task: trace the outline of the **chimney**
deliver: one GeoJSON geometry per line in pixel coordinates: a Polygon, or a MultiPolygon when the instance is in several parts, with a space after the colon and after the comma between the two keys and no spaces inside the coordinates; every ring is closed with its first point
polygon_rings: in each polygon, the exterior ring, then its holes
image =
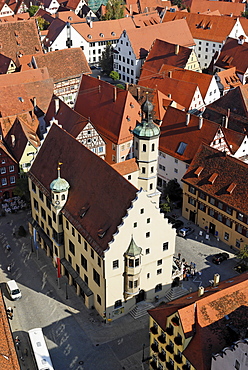
{"type": "Polygon", "coordinates": [[[175,46],[175,54],[178,55],[179,53],[179,49],[180,47],[177,43],[175,46]]]}
{"type": "Polygon", "coordinates": [[[101,80],[101,76],[99,75],[96,77],[100,80],[101,80]]]}
{"type": "Polygon", "coordinates": [[[114,93],[113,100],[115,103],[117,99],[117,89],[115,85],[113,92],[114,93]]]}
{"type": "Polygon", "coordinates": [[[190,121],[190,113],[187,113],[186,116],[186,125],[187,127],[190,121]]]}
{"type": "Polygon", "coordinates": [[[203,117],[201,116],[199,116],[199,129],[201,129],[203,124],[203,117]]]}
{"type": "Polygon", "coordinates": [[[215,275],[214,273],[214,287],[218,286],[220,280],[220,276],[217,272],[215,275]]]}
{"type": "Polygon", "coordinates": [[[55,114],[56,116],[59,110],[59,104],[60,106],[59,102],[59,98],[55,98],[54,102],[55,104],[55,114]]]}
{"type": "Polygon", "coordinates": [[[227,128],[228,128],[228,123],[230,115],[230,108],[228,108],[227,111],[227,115],[225,116],[225,120],[224,127],[227,128]]]}
{"type": "Polygon", "coordinates": [[[13,148],[15,145],[15,135],[12,134],[11,137],[11,144],[13,148]]]}
{"type": "Polygon", "coordinates": [[[203,286],[199,286],[198,291],[198,297],[202,296],[204,293],[204,287],[203,286]]]}
{"type": "Polygon", "coordinates": [[[168,71],[168,77],[171,78],[172,76],[172,71],[168,71]]]}
{"type": "Polygon", "coordinates": [[[140,99],[140,88],[141,87],[137,86],[137,96],[138,102],[140,99]]]}
{"type": "Polygon", "coordinates": [[[59,12],[56,12],[55,14],[55,18],[59,18],[59,12]]]}
{"type": "Polygon", "coordinates": [[[36,97],[33,97],[33,103],[34,109],[37,105],[37,101],[36,97]]]}
{"type": "Polygon", "coordinates": [[[171,94],[169,92],[168,97],[169,98],[171,99],[171,94]]]}
{"type": "Polygon", "coordinates": [[[91,19],[89,22],[89,27],[92,28],[93,28],[93,23],[91,19]]]}
{"type": "Polygon", "coordinates": [[[129,86],[129,84],[127,82],[125,85],[125,89],[128,90],[129,86]]]}

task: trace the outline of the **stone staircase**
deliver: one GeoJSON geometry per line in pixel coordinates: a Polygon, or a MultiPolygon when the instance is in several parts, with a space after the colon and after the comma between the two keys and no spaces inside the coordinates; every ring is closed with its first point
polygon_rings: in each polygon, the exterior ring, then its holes
{"type": "Polygon", "coordinates": [[[174,287],[169,290],[165,295],[165,299],[168,301],[171,301],[181,297],[189,293],[188,289],[185,288],[181,286],[177,286],[179,287],[174,287]]]}
{"type": "Polygon", "coordinates": [[[148,302],[143,301],[136,304],[136,306],[128,313],[135,319],[137,319],[146,315],[147,314],[147,310],[154,308],[154,306],[153,304],[148,302]]]}

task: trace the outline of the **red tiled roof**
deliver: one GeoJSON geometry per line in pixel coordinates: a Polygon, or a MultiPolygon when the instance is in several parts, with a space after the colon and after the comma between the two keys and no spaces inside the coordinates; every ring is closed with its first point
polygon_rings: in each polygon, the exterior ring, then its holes
{"type": "Polygon", "coordinates": [[[12,59],[16,64],[18,61],[18,56],[23,55],[36,54],[42,52],[42,49],[35,20],[31,19],[32,20],[13,22],[0,23],[0,49],[2,54],[12,59]],[[5,41],[8,40],[8,42],[5,41]]]}
{"type": "Polygon", "coordinates": [[[248,214],[248,206],[244,199],[247,199],[248,193],[248,189],[246,185],[248,180],[248,166],[247,164],[224,153],[214,149],[204,144],[202,144],[199,148],[189,168],[183,178],[184,182],[191,184],[206,193],[213,196],[219,200],[240,211],[243,213],[248,214]],[[204,168],[199,177],[194,176],[194,172],[198,166],[203,166],[204,168]],[[226,191],[232,183],[237,183],[237,185],[231,193],[226,191]],[[218,176],[213,183],[209,183],[209,179],[214,173],[218,174],[218,176]]]}
{"type": "Polygon", "coordinates": [[[207,288],[203,296],[198,297],[198,292],[194,292],[161,306],[148,311],[150,315],[159,325],[164,331],[166,328],[166,318],[176,313],[179,315],[181,325],[187,338],[193,336],[183,353],[190,363],[198,370],[209,370],[211,367],[211,362],[212,354],[220,351],[227,346],[230,346],[236,340],[231,334],[227,326],[228,322],[227,315],[235,328],[240,331],[248,326],[248,288],[247,283],[248,273],[245,273],[219,283],[218,287],[212,288],[207,288]]]}
{"type": "Polygon", "coordinates": [[[43,41],[44,46],[49,47],[54,41],[66,25],[66,22],[58,18],[55,18],[48,28],[48,32],[46,37],[43,41]]]}
{"type": "Polygon", "coordinates": [[[171,6],[171,1],[155,0],[139,0],[139,4],[141,12],[149,11],[160,8],[170,8],[171,6]]]}
{"type": "Polygon", "coordinates": [[[248,43],[245,42],[242,44],[239,43],[238,40],[231,38],[227,38],[227,39],[221,50],[220,54],[216,62],[215,61],[215,66],[219,67],[220,68],[227,69],[232,67],[236,67],[237,74],[238,73],[243,74],[247,71],[248,67],[248,63],[247,58],[243,56],[248,54],[248,43]]]}
{"type": "Polygon", "coordinates": [[[85,57],[84,53],[81,48],[69,48],[38,55],[33,57],[38,68],[47,67],[50,77],[53,78],[55,83],[61,80],[71,78],[75,76],[79,76],[83,73],[86,74],[90,74],[91,70],[85,57]]]}
{"type": "Polygon", "coordinates": [[[185,46],[191,46],[195,45],[193,38],[189,29],[187,23],[184,19],[182,19],[175,22],[170,22],[162,23],[155,25],[139,29],[127,30],[127,35],[137,59],[146,57],[154,41],[158,39],[180,45],[185,46]]]}
{"type": "Polygon", "coordinates": [[[111,165],[115,170],[123,176],[131,173],[139,171],[139,167],[136,161],[136,158],[131,158],[133,159],[126,160],[122,162],[116,163],[111,165]]]}
{"type": "Polygon", "coordinates": [[[201,13],[205,12],[209,10],[213,12],[214,11],[219,11],[222,16],[225,15],[232,16],[232,15],[236,16],[240,16],[242,11],[243,13],[245,10],[245,3],[241,3],[229,2],[226,5],[224,1],[198,0],[192,0],[190,8],[191,13],[201,13]]]}
{"type": "Polygon", "coordinates": [[[70,185],[68,199],[62,211],[79,232],[101,256],[109,246],[109,243],[121,222],[132,202],[137,195],[137,189],[100,158],[80,143],[65,131],[54,124],[49,131],[43,144],[40,149],[30,170],[30,177],[38,186],[42,186],[46,195],[50,197],[50,183],[57,178],[57,170],[58,162],[62,162],[61,173],[61,177],[67,180],[70,185]],[[87,212],[84,217],[80,217],[81,208],[87,203],[89,207],[87,212]],[[98,235],[100,229],[105,229],[106,233],[102,238],[98,235]]]}
{"type": "Polygon", "coordinates": [[[152,11],[154,12],[150,12],[134,15],[132,18],[132,19],[134,23],[137,28],[144,27],[152,25],[159,24],[161,21],[161,19],[157,11],[152,11]]]}
{"type": "Polygon", "coordinates": [[[241,86],[242,84],[237,74],[236,73],[236,67],[231,67],[233,68],[228,68],[222,71],[216,73],[216,75],[220,78],[220,82],[223,86],[224,87],[224,91],[226,91],[230,89],[232,89],[238,86],[241,86]]]}
{"type": "Polygon", "coordinates": [[[75,110],[82,115],[89,118],[100,134],[106,137],[115,144],[123,143],[132,139],[132,134],[129,129],[135,129],[137,121],[140,121],[140,106],[138,103],[127,90],[120,89],[106,82],[83,74],[75,107],[75,110]]]}
{"type": "Polygon", "coordinates": [[[142,79],[154,73],[159,73],[164,65],[168,65],[181,68],[185,68],[186,65],[192,52],[192,50],[186,47],[164,41],[162,40],[156,39],[151,47],[151,48],[145,62],[142,67],[141,75],[139,81],[142,81],[142,79]]]}
{"type": "Polygon", "coordinates": [[[6,309],[2,294],[2,291],[0,294],[0,305],[1,309],[0,326],[0,347],[1,345],[0,368],[2,370],[20,370],[20,368],[17,356],[12,334],[8,320],[6,314],[6,309]]]}
{"type": "MultiPolygon", "coordinates": [[[[210,145],[219,129],[220,126],[214,122],[204,119],[201,129],[199,129],[199,117],[190,114],[190,120],[187,126],[186,123],[186,117],[187,113],[172,107],[168,107],[161,126],[160,128],[161,132],[159,144],[159,150],[185,162],[191,162],[198,149],[202,142],[210,145]],[[185,151],[181,155],[177,151],[181,142],[187,144],[185,151]]],[[[221,127],[223,133],[229,146],[232,145],[230,149],[232,153],[235,153],[244,139],[246,135],[221,127]]]]}
{"type": "MultiPolygon", "coordinates": [[[[171,13],[167,11],[163,18],[163,22],[174,21],[180,19],[185,19],[187,22],[189,28],[194,39],[206,40],[220,42],[224,42],[226,38],[230,33],[236,23],[236,19],[233,17],[218,16],[192,13],[179,12],[171,13]]],[[[210,2],[213,3],[213,1],[210,2]]],[[[225,4],[225,2],[222,3],[225,4]]]]}

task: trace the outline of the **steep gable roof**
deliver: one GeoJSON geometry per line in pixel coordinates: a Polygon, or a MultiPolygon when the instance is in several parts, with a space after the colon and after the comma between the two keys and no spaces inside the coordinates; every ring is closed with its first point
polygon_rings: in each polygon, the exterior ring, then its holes
{"type": "Polygon", "coordinates": [[[133,50],[135,54],[137,59],[146,57],[154,41],[157,39],[185,46],[192,46],[195,44],[190,31],[188,27],[187,22],[183,19],[173,22],[162,23],[155,25],[139,29],[127,30],[127,35],[130,41],[133,50]]]}
{"type": "Polygon", "coordinates": [[[218,200],[227,204],[233,208],[238,210],[243,213],[248,214],[248,206],[244,199],[247,199],[248,193],[247,183],[248,179],[248,165],[245,163],[228,155],[224,152],[219,151],[204,144],[202,144],[199,148],[190,166],[184,176],[182,180],[200,189],[204,192],[217,198],[218,200]],[[214,182],[210,183],[208,180],[213,173],[219,174],[218,175],[214,182]],[[194,172],[201,165],[203,169],[198,177],[195,176],[194,172]],[[227,191],[228,187],[234,182],[236,185],[232,192],[227,191]]]}
{"type": "Polygon", "coordinates": [[[55,83],[59,81],[67,78],[81,75],[82,73],[87,74],[91,74],[91,69],[90,69],[84,53],[81,48],[67,48],[69,49],[64,49],[47,53],[34,56],[33,58],[37,68],[47,67],[49,74],[54,80],[55,83]]]}
{"type": "Polygon", "coordinates": [[[111,141],[117,144],[133,139],[130,130],[135,128],[136,122],[140,120],[140,106],[127,90],[120,89],[106,82],[89,76],[83,75],[74,109],[82,115],[89,118],[99,133],[106,137],[111,141]]]}
{"type": "Polygon", "coordinates": [[[227,39],[221,50],[220,54],[216,62],[215,61],[215,66],[219,67],[220,68],[227,69],[235,66],[238,73],[243,74],[247,71],[248,67],[248,62],[246,57],[243,57],[248,54],[248,43],[244,42],[243,44],[240,44],[238,40],[231,38],[227,38],[227,39]]]}
{"type": "Polygon", "coordinates": [[[0,74],[6,74],[10,65],[11,61],[12,61],[11,58],[9,58],[5,56],[2,54],[0,54],[0,74]]]}
{"type": "Polygon", "coordinates": [[[242,84],[239,78],[236,73],[236,67],[231,67],[216,73],[216,74],[219,78],[219,82],[222,84],[224,91],[226,91],[230,89],[232,89],[238,86],[241,86],[242,84]]]}
{"type": "Polygon", "coordinates": [[[36,157],[30,170],[30,174],[31,180],[41,187],[46,196],[50,197],[50,184],[57,176],[57,164],[62,161],[61,173],[62,177],[68,181],[70,185],[68,199],[62,211],[78,231],[86,239],[99,255],[103,255],[113,237],[113,236],[136,196],[138,190],[119,174],[109,165],[85,147],[65,131],[54,124],[51,128],[43,144],[36,157]],[[81,210],[86,204],[88,205],[88,209],[85,215],[81,217],[81,210]],[[102,236],[103,230],[106,233],[102,236]]]}
{"type": "Polygon", "coordinates": [[[159,150],[183,161],[190,163],[202,142],[210,145],[219,129],[221,129],[229,146],[230,151],[234,154],[241,144],[245,137],[245,135],[236,132],[222,127],[214,122],[204,119],[203,119],[201,128],[199,130],[199,117],[190,114],[188,123],[187,120],[187,113],[172,107],[168,107],[161,126],[161,132],[159,144],[159,150]],[[179,148],[180,143],[185,143],[185,149],[182,153],[179,148]]]}
{"type": "Polygon", "coordinates": [[[176,313],[179,317],[185,334],[189,334],[192,338],[183,353],[190,363],[198,370],[209,370],[211,367],[211,362],[212,354],[220,351],[227,346],[231,345],[235,341],[227,327],[227,315],[235,327],[239,330],[248,326],[247,314],[248,310],[248,295],[247,280],[248,274],[245,273],[219,283],[218,287],[206,289],[203,296],[198,297],[198,292],[194,292],[161,306],[148,311],[150,315],[159,325],[164,331],[166,328],[166,318],[176,313]]]}
{"type": "Polygon", "coordinates": [[[38,31],[35,20],[31,19],[32,20],[13,22],[0,23],[0,39],[1,53],[6,56],[12,59],[16,63],[18,63],[18,56],[23,55],[36,54],[42,52],[42,48],[40,42],[38,31]],[[5,41],[8,40],[8,42],[5,41]]]}
{"type": "Polygon", "coordinates": [[[153,73],[159,73],[164,64],[169,65],[176,67],[185,68],[186,65],[192,52],[192,50],[186,47],[164,41],[162,40],[156,39],[153,44],[150,50],[145,62],[142,67],[142,73],[141,71],[140,82],[145,75],[150,75],[153,73]]]}
{"type": "Polygon", "coordinates": [[[174,21],[180,19],[185,19],[187,22],[189,28],[194,39],[206,40],[220,42],[224,42],[226,38],[230,33],[236,23],[236,19],[233,17],[217,16],[211,15],[190,13],[180,12],[171,13],[167,12],[163,18],[163,22],[174,21]]]}
{"type": "Polygon", "coordinates": [[[43,44],[45,47],[49,47],[55,40],[61,32],[66,25],[66,22],[58,18],[55,18],[48,28],[48,31],[46,36],[44,40],[43,39],[43,44]]]}
{"type": "Polygon", "coordinates": [[[115,170],[123,176],[135,172],[139,171],[139,167],[137,163],[136,158],[131,158],[133,159],[129,159],[122,162],[116,163],[111,165],[115,170]]]}

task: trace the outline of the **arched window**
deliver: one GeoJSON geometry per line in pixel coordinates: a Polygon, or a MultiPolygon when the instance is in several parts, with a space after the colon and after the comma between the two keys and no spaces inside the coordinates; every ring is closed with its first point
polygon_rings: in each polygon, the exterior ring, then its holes
{"type": "Polygon", "coordinates": [[[65,196],[64,193],[61,197],[62,200],[65,200],[65,196]]]}
{"type": "Polygon", "coordinates": [[[155,151],[155,144],[153,142],[152,147],[152,151],[155,151]]]}
{"type": "Polygon", "coordinates": [[[143,144],[143,152],[146,152],[146,144],[143,144]]]}

